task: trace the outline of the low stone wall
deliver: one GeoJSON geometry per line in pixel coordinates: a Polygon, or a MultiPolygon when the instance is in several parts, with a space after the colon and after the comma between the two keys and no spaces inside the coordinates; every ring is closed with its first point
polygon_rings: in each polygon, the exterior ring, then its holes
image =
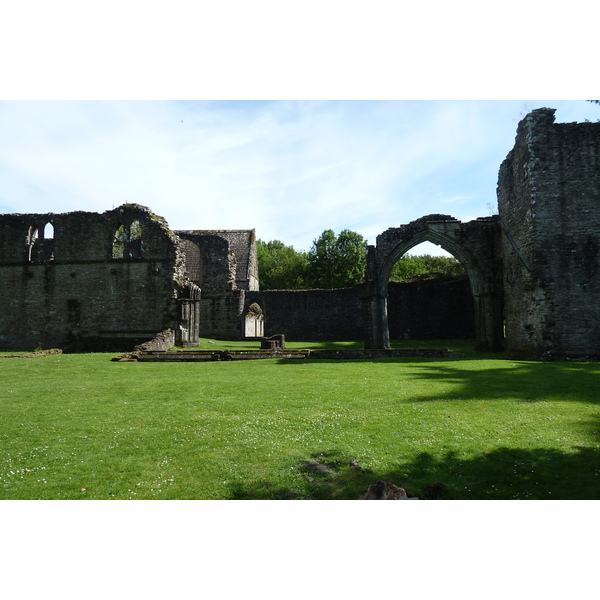
{"type": "Polygon", "coordinates": [[[160,332],[151,340],[135,347],[134,352],[166,352],[175,345],[175,331],[171,329],[167,329],[160,332]]]}
{"type": "Polygon", "coordinates": [[[281,290],[247,293],[247,302],[257,302],[263,311],[265,322],[265,335],[283,334],[286,339],[298,341],[311,341],[328,340],[351,341],[362,339],[364,335],[363,314],[361,295],[362,286],[350,288],[329,290],[281,290]]]}
{"type": "Polygon", "coordinates": [[[349,360],[374,359],[408,357],[431,358],[465,358],[465,353],[450,352],[446,349],[412,349],[332,350],[245,350],[237,351],[233,350],[197,351],[158,351],[137,349],[133,352],[112,359],[117,362],[197,362],[230,361],[272,359],[304,359],[349,360]]]}
{"type": "MultiPolygon", "coordinates": [[[[363,341],[365,334],[364,308],[363,303],[364,289],[361,284],[350,288],[327,290],[302,290],[298,291],[280,290],[247,293],[246,303],[257,302],[263,310],[265,319],[265,335],[282,334],[289,340],[302,341],[336,340],[341,341],[363,341]]],[[[437,277],[405,282],[390,282],[388,289],[388,308],[390,335],[391,339],[475,339],[473,299],[468,277],[437,277]]]]}
{"type": "Polygon", "coordinates": [[[467,277],[438,276],[434,278],[424,278],[401,282],[390,282],[388,289],[388,322],[391,339],[474,339],[476,335],[473,297],[467,277]]]}

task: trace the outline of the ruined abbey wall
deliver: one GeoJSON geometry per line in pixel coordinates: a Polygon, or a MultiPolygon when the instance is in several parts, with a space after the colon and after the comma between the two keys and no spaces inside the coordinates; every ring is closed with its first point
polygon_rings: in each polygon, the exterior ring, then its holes
{"type": "Polygon", "coordinates": [[[186,341],[185,329],[197,325],[198,314],[194,307],[199,291],[185,280],[183,255],[177,238],[169,230],[164,220],[139,205],[126,205],[102,214],[83,212],[59,214],[0,215],[0,347],[11,349],[62,347],[68,350],[129,350],[135,345],[152,339],[159,331],[170,329],[184,331],[183,341],[186,341]]]}
{"type": "Polygon", "coordinates": [[[247,295],[247,303],[256,302],[264,312],[265,335],[285,334],[286,340],[301,341],[337,339],[341,341],[360,340],[364,335],[361,294],[361,287],[327,290],[320,289],[312,290],[275,290],[255,292],[247,295]]]}
{"type": "Polygon", "coordinates": [[[259,291],[254,230],[171,231],[164,220],[142,206],[129,204],[101,214],[86,212],[0,215],[0,348],[15,349],[59,347],[69,350],[128,350],[159,335],[158,345],[197,343],[199,336],[226,339],[283,334],[290,340],[364,340],[368,348],[388,347],[390,339],[476,338],[479,350],[501,350],[506,332],[506,348],[512,355],[545,359],[600,355],[600,123],[555,123],[553,108],[534,110],[519,123],[514,147],[500,167],[498,183],[498,215],[463,223],[446,215],[431,215],[383,232],[368,250],[365,283],[346,290],[259,291]],[[459,258],[469,276],[461,281],[439,280],[387,284],[394,262],[423,240],[435,243],[459,258]]]}
{"type": "Polygon", "coordinates": [[[254,230],[186,230],[174,232],[182,241],[185,252],[186,275],[202,289],[200,307],[202,322],[202,337],[225,339],[242,339],[245,334],[245,325],[244,308],[246,291],[258,290],[258,264],[256,250],[256,239],[254,230]]]}
{"type": "Polygon", "coordinates": [[[519,124],[514,148],[500,167],[498,187],[498,202],[501,227],[503,231],[503,255],[507,349],[511,352],[539,358],[558,358],[589,355],[600,356],[600,174],[600,123],[554,123],[554,109],[540,109],[532,112],[519,124]]]}

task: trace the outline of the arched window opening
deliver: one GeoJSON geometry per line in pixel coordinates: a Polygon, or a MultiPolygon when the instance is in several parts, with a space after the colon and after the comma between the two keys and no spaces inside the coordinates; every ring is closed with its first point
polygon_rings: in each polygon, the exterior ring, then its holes
{"type": "Polygon", "coordinates": [[[113,241],[112,254],[113,259],[124,259],[124,248],[127,235],[124,226],[120,225],[117,229],[115,233],[113,241]]]}
{"type": "Polygon", "coordinates": [[[129,225],[120,225],[116,231],[113,240],[112,259],[137,259],[142,258],[142,239],[143,231],[140,221],[134,221],[129,225]]]}
{"type": "Polygon", "coordinates": [[[39,256],[42,261],[54,261],[54,228],[53,223],[49,222],[44,225],[43,231],[40,242],[39,256]]]}
{"type": "Polygon", "coordinates": [[[245,337],[252,338],[264,337],[264,315],[261,307],[254,301],[248,308],[248,310],[245,316],[245,337]]]}
{"type": "Polygon", "coordinates": [[[136,220],[132,222],[129,228],[129,234],[124,246],[124,258],[129,259],[137,259],[142,258],[142,227],[140,222],[136,220]]]}
{"type": "Polygon", "coordinates": [[[28,231],[26,239],[26,254],[28,262],[32,262],[37,261],[37,255],[39,247],[38,234],[38,230],[36,226],[31,226],[28,231]]]}
{"type": "Polygon", "coordinates": [[[131,223],[130,230],[130,240],[134,240],[143,238],[142,237],[142,227],[140,222],[136,220],[131,223]]]}

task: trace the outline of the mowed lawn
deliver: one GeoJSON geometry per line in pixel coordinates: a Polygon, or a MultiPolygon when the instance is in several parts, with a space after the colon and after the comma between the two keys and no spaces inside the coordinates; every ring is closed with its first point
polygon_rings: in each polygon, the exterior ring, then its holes
{"type": "Polygon", "coordinates": [[[471,352],[466,359],[270,360],[197,363],[111,363],[112,354],[57,355],[35,358],[0,358],[0,499],[356,499],[369,484],[383,478],[405,488],[409,494],[425,499],[600,499],[600,362],[543,363],[475,357],[471,352]]]}

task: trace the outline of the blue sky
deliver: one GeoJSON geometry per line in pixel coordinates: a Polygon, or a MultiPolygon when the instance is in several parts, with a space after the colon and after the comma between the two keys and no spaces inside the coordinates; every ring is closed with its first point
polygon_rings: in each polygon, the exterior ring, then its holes
{"type": "Polygon", "coordinates": [[[0,101],[0,212],[63,212],[81,210],[102,212],[130,201],[144,205],[166,218],[173,229],[255,229],[260,240],[278,239],[305,251],[325,228],[356,230],[373,244],[378,233],[428,214],[441,213],[466,221],[495,211],[498,167],[513,145],[518,121],[532,109],[544,106],[557,108],[557,122],[600,120],[600,107],[583,101],[433,101],[0,101]]]}

